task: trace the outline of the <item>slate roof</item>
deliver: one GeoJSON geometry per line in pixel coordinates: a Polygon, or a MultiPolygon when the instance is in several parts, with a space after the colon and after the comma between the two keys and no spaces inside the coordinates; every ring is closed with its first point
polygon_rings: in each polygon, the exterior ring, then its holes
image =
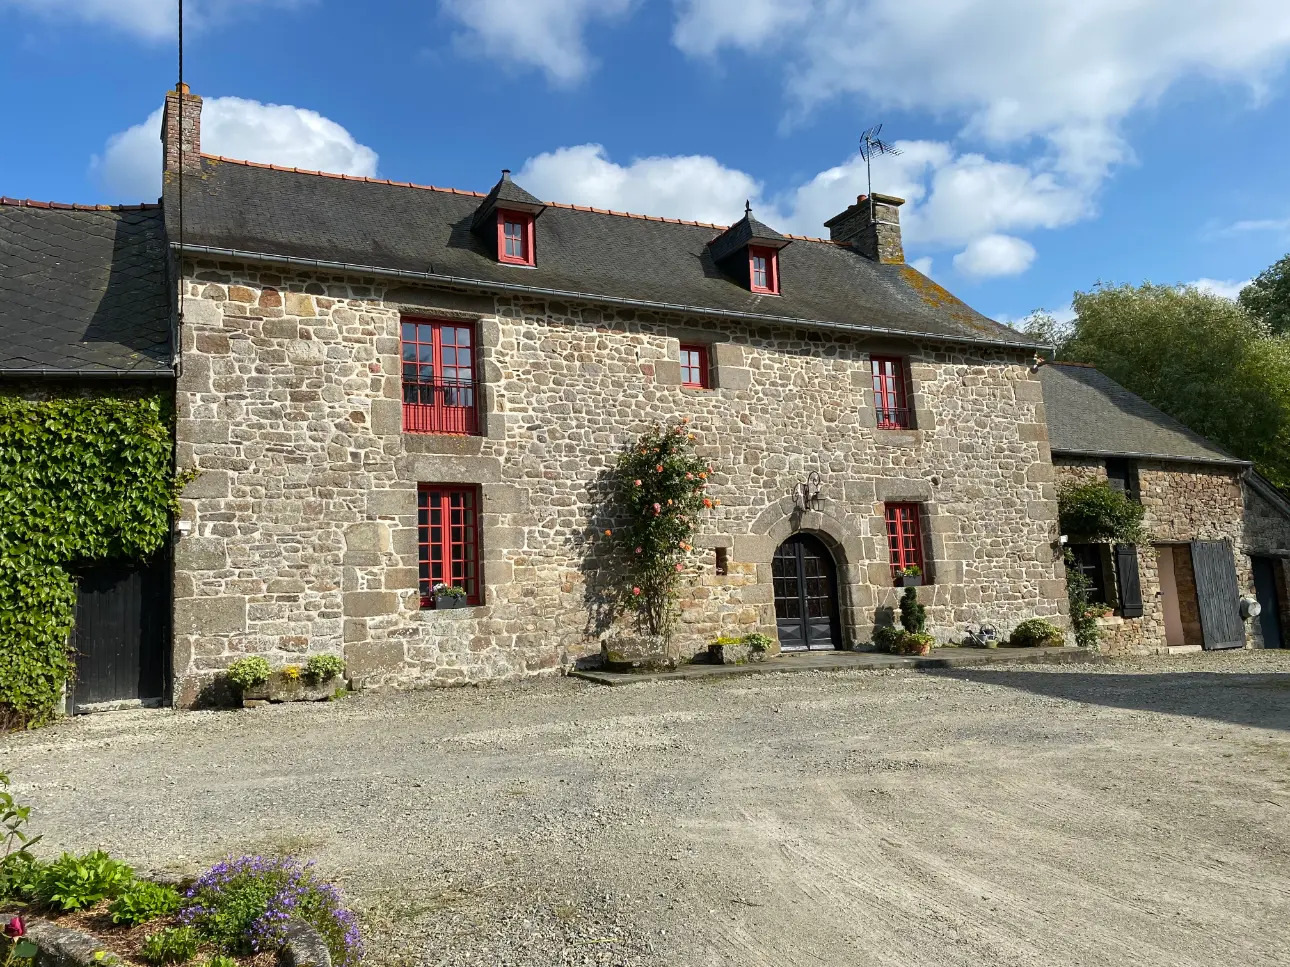
{"type": "MultiPolygon", "coordinates": [[[[812,240],[790,245],[780,253],[781,296],[759,295],[736,283],[717,266],[708,245],[725,227],[608,212],[549,202],[538,222],[535,269],[501,265],[471,227],[481,194],[309,172],[203,156],[200,175],[185,178],[186,245],[192,251],[227,256],[232,252],[374,268],[427,281],[463,282],[494,290],[526,290],[569,298],[625,302],[704,314],[866,330],[1035,349],[1033,342],[1014,330],[986,318],[907,265],[881,265],[830,241],[812,240]]],[[[175,218],[176,179],[167,179],[167,217],[175,218]]]]}
{"type": "Polygon", "coordinates": [[[0,199],[0,371],[7,375],[52,373],[135,376],[171,375],[170,308],[166,280],[167,251],[162,215],[158,206],[109,209],[0,199]]]}
{"type": "Polygon", "coordinates": [[[781,249],[789,244],[790,239],[756,219],[749,209],[742,218],[728,228],[709,244],[714,260],[719,263],[743,249],[750,244],[760,243],[775,249],[781,249]]]}
{"type": "Polygon", "coordinates": [[[1247,462],[1236,458],[1123,387],[1095,368],[1071,364],[1053,363],[1041,368],[1039,373],[1049,428],[1050,446],[1053,453],[1117,456],[1153,457],[1191,462],[1248,466],[1247,462]]]}

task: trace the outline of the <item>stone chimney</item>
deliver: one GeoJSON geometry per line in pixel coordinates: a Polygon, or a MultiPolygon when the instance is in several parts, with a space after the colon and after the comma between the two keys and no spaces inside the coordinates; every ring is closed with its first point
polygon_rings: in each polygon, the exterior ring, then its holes
{"type": "Polygon", "coordinates": [[[834,241],[846,244],[867,257],[883,264],[903,264],[905,260],[903,251],[899,218],[899,206],[904,205],[904,199],[874,192],[872,221],[870,215],[870,198],[865,195],[858,196],[855,204],[825,222],[825,227],[830,228],[830,238],[834,241]]]}
{"type": "Polygon", "coordinates": [[[189,93],[188,85],[184,84],[177,90],[171,90],[166,95],[161,136],[164,153],[164,172],[175,172],[182,166],[186,170],[200,169],[201,140],[200,131],[202,97],[189,93]]]}

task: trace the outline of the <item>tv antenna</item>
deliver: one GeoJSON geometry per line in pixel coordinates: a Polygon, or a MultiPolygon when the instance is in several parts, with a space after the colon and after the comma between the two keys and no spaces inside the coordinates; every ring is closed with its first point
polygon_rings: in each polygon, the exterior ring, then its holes
{"type": "Polygon", "coordinates": [[[899,155],[903,152],[892,143],[883,140],[879,137],[883,125],[879,123],[869,128],[862,133],[860,147],[860,152],[866,163],[867,182],[870,211],[870,220],[873,221],[875,213],[875,206],[872,189],[872,177],[871,166],[872,158],[876,155],[899,155]]]}

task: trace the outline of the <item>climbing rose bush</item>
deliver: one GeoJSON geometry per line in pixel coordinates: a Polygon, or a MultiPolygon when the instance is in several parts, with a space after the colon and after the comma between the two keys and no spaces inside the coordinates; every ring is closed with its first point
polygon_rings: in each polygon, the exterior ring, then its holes
{"type": "Polygon", "coordinates": [[[695,436],[687,419],[663,425],[655,424],[620,455],[615,470],[614,490],[617,501],[616,516],[625,522],[615,537],[628,565],[623,576],[622,600],[636,615],[642,629],[650,634],[669,638],[677,617],[676,596],[688,555],[694,550],[693,537],[702,513],[721,504],[706,493],[715,471],[694,453],[695,436]]]}
{"type": "Polygon", "coordinates": [[[311,863],[303,865],[291,858],[274,859],[257,856],[247,856],[223,861],[210,869],[186,892],[187,903],[179,919],[228,954],[238,955],[278,950],[284,942],[286,924],[294,917],[317,929],[328,946],[335,967],[355,967],[363,958],[363,947],[355,915],[344,907],[338,889],[318,878],[311,863]]]}

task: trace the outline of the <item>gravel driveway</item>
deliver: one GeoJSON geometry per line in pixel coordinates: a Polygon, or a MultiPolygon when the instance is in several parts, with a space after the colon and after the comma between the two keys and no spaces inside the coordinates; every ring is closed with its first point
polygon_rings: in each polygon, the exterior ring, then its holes
{"type": "Polygon", "coordinates": [[[1249,652],[1081,666],[997,666],[922,674],[902,671],[770,676],[609,689],[564,678],[479,689],[356,695],[340,703],[213,713],[135,712],[85,717],[43,732],[0,738],[0,758],[52,849],[105,847],[143,867],[192,869],[232,850],[288,850],[311,856],[340,881],[364,916],[376,964],[887,965],[1270,965],[1290,963],[1290,653],[1249,652]]]}

